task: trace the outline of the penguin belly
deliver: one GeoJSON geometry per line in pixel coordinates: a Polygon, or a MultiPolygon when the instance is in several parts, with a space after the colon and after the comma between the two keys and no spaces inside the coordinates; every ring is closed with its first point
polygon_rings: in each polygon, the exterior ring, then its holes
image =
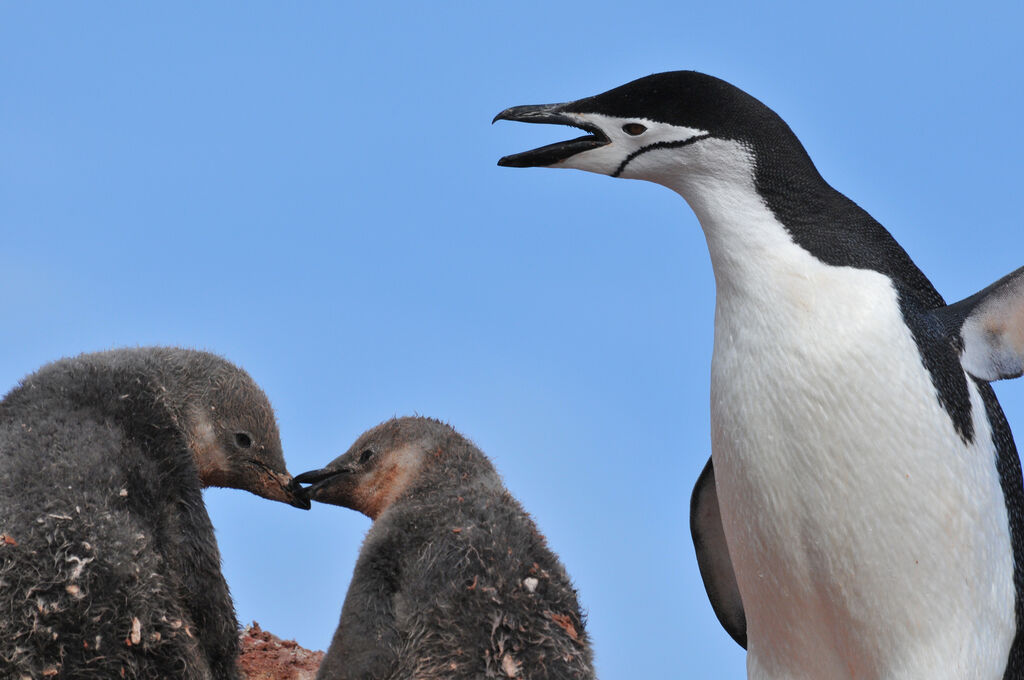
{"type": "Polygon", "coordinates": [[[747,617],[748,675],[752,680],[926,679],[1002,679],[1015,630],[1013,560],[1007,513],[999,481],[990,426],[976,384],[968,378],[974,426],[973,441],[965,443],[941,405],[888,277],[875,271],[827,265],[792,243],[754,266],[759,286],[718,286],[711,391],[712,447],[723,526],[747,617]]]}

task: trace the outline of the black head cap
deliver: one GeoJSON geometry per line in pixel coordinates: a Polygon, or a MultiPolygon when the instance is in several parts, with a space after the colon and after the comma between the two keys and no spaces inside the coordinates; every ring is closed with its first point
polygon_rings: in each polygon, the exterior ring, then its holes
{"type": "Polygon", "coordinates": [[[645,118],[653,121],[705,130],[715,137],[734,139],[749,137],[758,126],[772,120],[781,122],[775,114],[758,100],[736,87],[716,77],[693,71],[674,71],[650,75],[630,82],[600,94],[565,104],[563,111],[574,113],[594,113],[621,118],[645,118]]]}

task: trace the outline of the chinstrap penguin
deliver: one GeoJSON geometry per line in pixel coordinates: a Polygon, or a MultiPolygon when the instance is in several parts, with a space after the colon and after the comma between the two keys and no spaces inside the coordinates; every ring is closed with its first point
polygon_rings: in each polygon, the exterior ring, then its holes
{"type": "Polygon", "coordinates": [[[823,180],[795,135],[776,113],[736,87],[708,75],[683,71],[651,75],[598,95],[562,104],[512,107],[494,119],[559,124],[583,129],[586,136],[501,158],[500,166],[573,168],[662,184],[681,194],[696,214],[707,238],[717,289],[711,385],[712,455],[692,494],[691,523],[698,561],[711,604],[728,632],[748,650],[748,676],[755,679],[1024,678],[1024,509],[1020,465],[1008,424],[987,381],[1020,376],[1024,359],[1024,268],[975,295],[949,307],[886,229],[823,180]]]}
{"type": "Polygon", "coordinates": [[[362,680],[514,678],[577,680],[593,678],[592,657],[584,621],[574,589],[565,570],[530,517],[504,487],[498,473],[482,452],[448,425],[428,418],[391,419],[363,434],[347,452],[322,469],[297,475],[313,500],[355,509],[375,520],[363,544],[343,606],[339,625],[317,676],[319,680],[362,680]]]}
{"type": "Polygon", "coordinates": [[[21,381],[0,404],[0,678],[29,678],[233,680],[237,678],[238,626],[210,520],[204,506],[201,489],[210,485],[237,488],[308,510],[309,501],[287,472],[275,418],[266,396],[244,371],[212,353],[171,348],[136,348],[81,355],[51,363],[21,381]]]}

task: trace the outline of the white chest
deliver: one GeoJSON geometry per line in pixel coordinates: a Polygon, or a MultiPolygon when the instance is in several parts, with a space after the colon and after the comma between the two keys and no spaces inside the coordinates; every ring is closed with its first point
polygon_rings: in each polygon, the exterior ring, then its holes
{"type": "Polygon", "coordinates": [[[792,243],[783,243],[744,274],[760,278],[758,285],[722,290],[717,303],[711,397],[713,453],[723,520],[747,615],[751,678],[1000,678],[1014,630],[1012,561],[1008,527],[988,425],[977,389],[970,383],[975,419],[975,442],[965,446],[940,405],[887,277],[871,271],[825,265],[792,243]]]}

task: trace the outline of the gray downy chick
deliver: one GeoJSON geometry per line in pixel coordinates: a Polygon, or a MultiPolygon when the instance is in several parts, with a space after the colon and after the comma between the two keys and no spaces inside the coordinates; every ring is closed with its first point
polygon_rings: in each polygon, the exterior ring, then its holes
{"type": "Polygon", "coordinates": [[[171,348],[136,348],[88,354],[51,363],[25,379],[0,402],[0,678],[134,678],[237,679],[238,626],[228,588],[220,569],[220,555],[200,490],[208,486],[234,487],[305,509],[310,503],[286,470],[274,414],[266,396],[245,372],[214,354],[171,348]]]}
{"type": "Polygon", "coordinates": [[[300,474],[295,480],[313,485],[307,489],[311,499],[355,509],[375,520],[364,541],[342,610],[340,622],[317,677],[322,680],[444,679],[495,678],[568,679],[593,678],[592,655],[577,595],[563,566],[522,506],[507,491],[494,467],[482,452],[448,425],[427,418],[402,418],[387,421],[363,434],[350,449],[323,469],[300,474]]]}

